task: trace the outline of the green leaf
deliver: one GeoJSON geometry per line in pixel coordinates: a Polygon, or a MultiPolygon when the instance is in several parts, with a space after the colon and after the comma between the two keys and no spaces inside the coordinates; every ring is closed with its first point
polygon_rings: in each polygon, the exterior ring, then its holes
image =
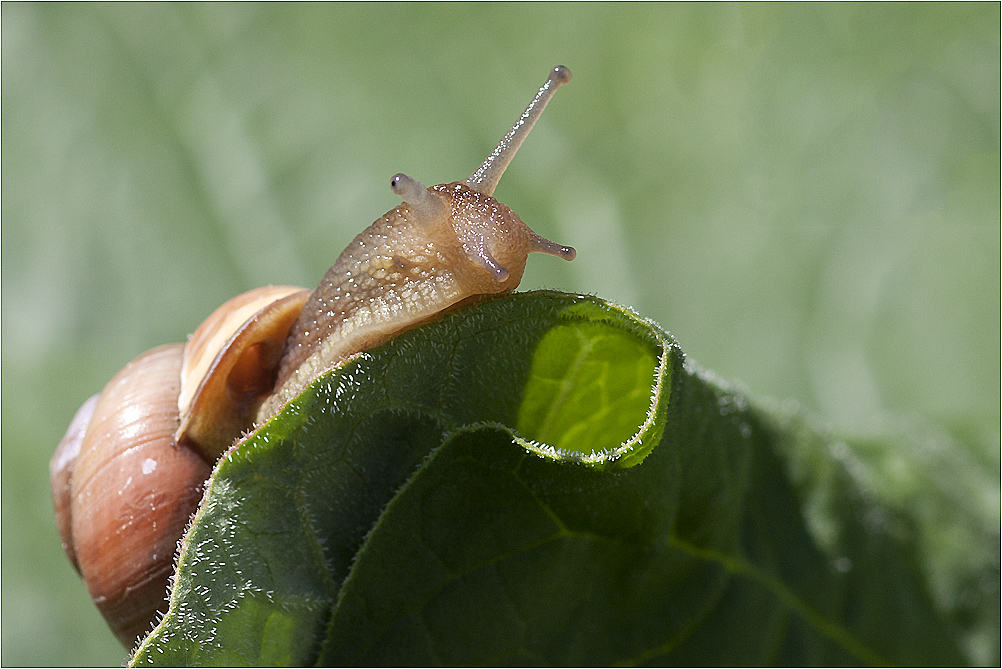
{"type": "MultiPolygon", "coordinates": [[[[265,283],[315,286],[338,253],[363,228],[398,203],[386,181],[401,169],[429,184],[465,177],[484,159],[556,61],[575,72],[500,183],[497,195],[539,233],[578,248],[574,263],[537,258],[527,266],[523,287],[546,285],[617,299],[670,328],[691,357],[760,393],[797,400],[861,441],[846,442],[924,516],[951,518],[959,501],[991,506],[998,526],[1000,399],[1000,36],[997,5],[989,3],[597,3],[413,4],[3,3],[2,203],[2,610],[0,665],[118,665],[124,655],[59,546],[49,498],[47,462],[78,406],[143,349],[184,338],[225,299],[265,283]],[[979,463],[977,475],[952,487],[952,503],[919,485],[934,468],[902,481],[917,448],[913,432],[930,424],[950,430],[941,459],[979,463]],[[872,448],[903,415],[913,425],[874,458],[872,448]]],[[[990,603],[998,575],[984,588],[949,577],[935,580],[963,601],[990,603]]],[[[958,554],[973,543],[955,534],[956,520],[938,536],[958,554]]],[[[998,626],[985,639],[997,648],[998,626]]]]}
{"type": "MultiPolygon", "coordinates": [[[[414,665],[427,664],[955,664],[969,662],[970,631],[997,623],[998,609],[984,608],[975,627],[961,625],[961,606],[936,592],[927,541],[904,505],[883,493],[881,480],[848,447],[813,426],[799,412],[753,405],[746,396],[686,362],[675,341],[653,323],[596,298],[539,291],[492,300],[408,332],[324,375],[274,419],[225,455],[209,482],[205,500],[183,542],[169,612],[132,658],[133,665],[228,664],[414,665]]],[[[998,571],[998,555],[986,550],[975,560],[951,568],[956,578],[998,571]]],[[[998,546],[998,533],[968,514],[978,546],[998,546]]]]}

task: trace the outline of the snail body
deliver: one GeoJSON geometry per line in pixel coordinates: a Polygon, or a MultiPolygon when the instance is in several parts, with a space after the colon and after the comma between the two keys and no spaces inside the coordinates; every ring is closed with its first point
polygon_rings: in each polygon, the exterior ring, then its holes
{"type": "Polygon", "coordinates": [[[66,552],[110,626],[124,645],[131,647],[166,607],[166,594],[176,546],[201,499],[203,485],[220,455],[243,435],[268,420],[318,376],[354,354],[385,341],[397,333],[489,295],[513,290],[521,280],[528,253],[540,252],[572,260],[576,251],[536,235],[513,211],[492,196],[500,177],[558,86],[570,80],[570,71],[561,66],[554,69],[530,105],[484,163],[465,180],[429,187],[401,173],[391,178],[391,189],[404,201],[360,233],[340,255],[315,291],[285,286],[261,288],[236,297],[219,307],[185,344],[164,345],[141,355],[115,376],[102,392],[82,405],[50,463],[50,478],[58,531],[66,552]]]}
{"type": "Polygon", "coordinates": [[[399,173],[391,179],[391,189],[404,200],[356,237],[335,262],[308,301],[297,321],[293,324],[278,373],[276,389],[263,403],[255,421],[261,425],[307,385],[313,378],[354,353],[377,344],[397,332],[427,320],[469,299],[513,290],[519,284],[529,253],[538,252],[573,260],[575,249],[554,243],[533,232],[510,208],[492,197],[499,179],[557,88],[571,79],[570,70],[558,65],[514,126],[477,170],[463,181],[426,188],[420,181],[399,173]]]}

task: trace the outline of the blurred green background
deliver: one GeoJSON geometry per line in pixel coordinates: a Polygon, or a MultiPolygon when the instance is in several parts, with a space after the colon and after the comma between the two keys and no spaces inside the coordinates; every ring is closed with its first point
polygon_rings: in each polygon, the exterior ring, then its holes
{"type": "Polygon", "coordinates": [[[866,436],[902,419],[943,426],[959,454],[998,474],[1000,422],[1000,14],[998,4],[745,5],[513,4],[499,5],[44,5],[2,4],[2,664],[119,664],[125,655],[100,618],[58,546],[49,500],[47,462],[76,408],[136,354],[160,343],[183,340],[212,309],[240,291],[272,282],[314,286],[351,237],[398,202],[388,187],[390,176],[401,170],[429,184],[465,178],[493,148],[556,63],[569,66],[575,80],[559,92],[495,193],[540,234],[579,249],[574,263],[533,256],[521,287],[590,292],[634,307],[672,331],[688,354],[726,378],[741,379],[754,393],[799,400],[844,433],[866,436]]]}

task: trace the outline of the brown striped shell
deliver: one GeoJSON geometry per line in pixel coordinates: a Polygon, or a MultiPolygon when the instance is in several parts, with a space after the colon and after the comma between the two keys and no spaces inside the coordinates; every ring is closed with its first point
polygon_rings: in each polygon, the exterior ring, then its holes
{"type": "Polygon", "coordinates": [[[286,335],[310,291],[288,287],[269,287],[248,292],[227,302],[199,327],[187,344],[169,344],[150,350],[132,361],[78,411],[50,463],[50,482],[58,530],[66,554],[85,582],[91,597],[120,641],[129,648],[166,609],[167,588],[177,544],[202,497],[202,487],[219,455],[242,433],[264,395],[270,391],[286,335]]]}

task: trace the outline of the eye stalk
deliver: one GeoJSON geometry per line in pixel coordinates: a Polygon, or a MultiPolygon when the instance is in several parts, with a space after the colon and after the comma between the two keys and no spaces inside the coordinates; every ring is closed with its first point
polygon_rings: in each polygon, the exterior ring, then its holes
{"type": "Polygon", "coordinates": [[[411,207],[418,219],[424,222],[428,222],[441,219],[448,214],[449,206],[445,199],[436,193],[427,189],[420,181],[399,172],[391,178],[391,190],[411,207]]]}
{"type": "Polygon", "coordinates": [[[474,190],[491,196],[505,170],[558,88],[570,81],[572,76],[570,70],[563,65],[555,67],[550,73],[546,81],[518,120],[483,163],[464,182],[474,190]]]}

